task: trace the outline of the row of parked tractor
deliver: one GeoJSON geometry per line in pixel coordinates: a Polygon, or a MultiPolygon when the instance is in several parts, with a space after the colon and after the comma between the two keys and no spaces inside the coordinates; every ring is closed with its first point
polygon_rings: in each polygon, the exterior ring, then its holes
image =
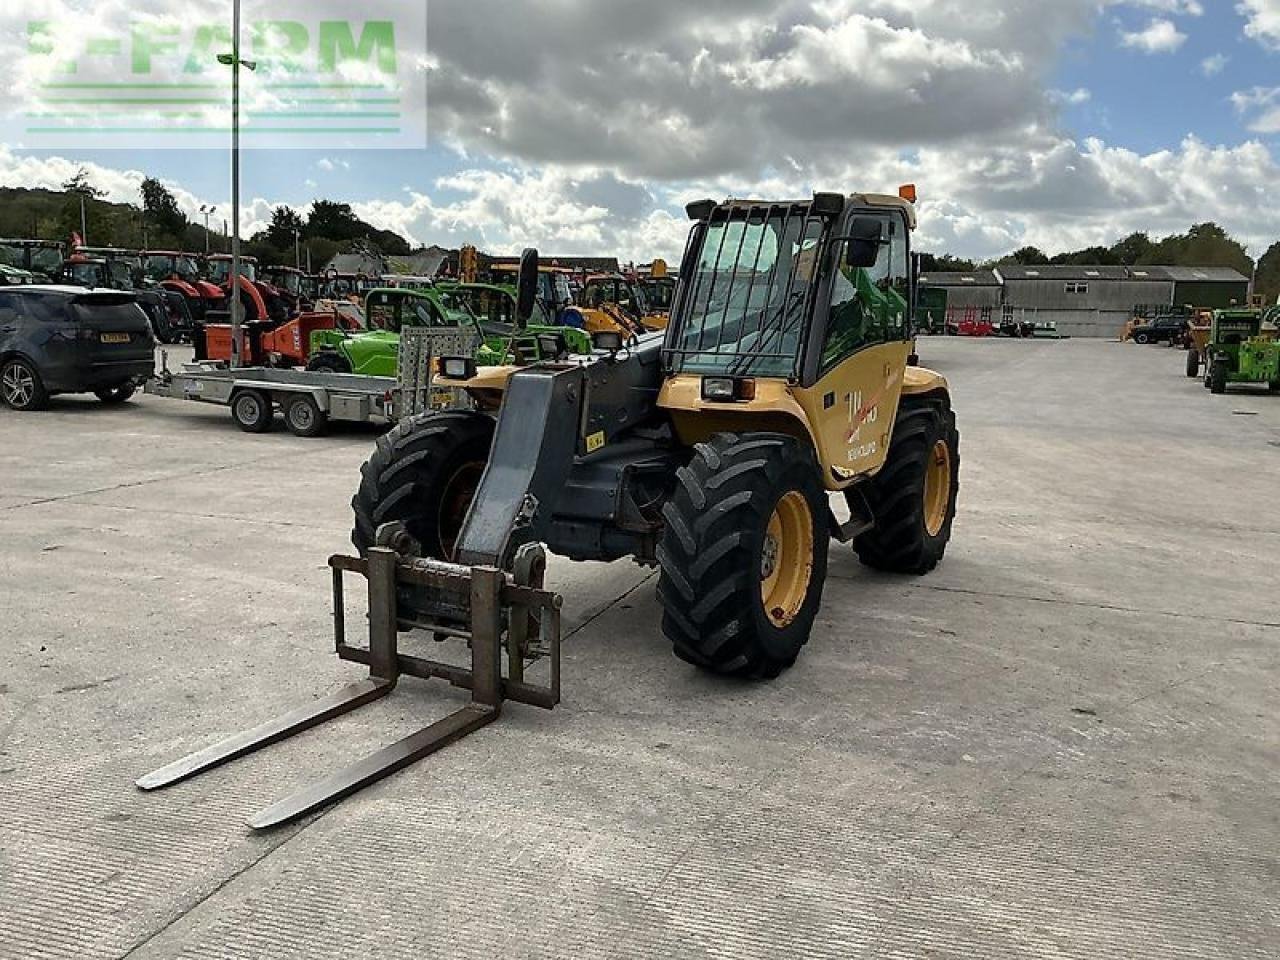
{"type": "Polygon", "coordinates": [[[1232,386],[1265,387],[1272,393],[1280,393],[1280,304],[1269,307],[1256,303],[1249,307],[1232,307],[1227,309],[1171,311],[1152,318],[1130,322],[1121,339],[1145,345],[1162,343],[1186,350],[1186,374],[1188,378],[1202,380],[1205,388],[1218,395],[1224,394],[1232,386]]]}
{"type": "MultiPolygon", "coordinates": [[[[216,379],[219,367],[232,367],[233,339],[230,305],[237,294],[242,305],[242,343],[234,379],[216,402],[227,402],[242,429],[267,429],[274,407],[298,413],[297,433],[311,435],[331,415],[347,409],[339,402],[335,411],[326,392],[340,382],[364,399],[398,391],[401,332],[409,328],[459,333],[477,367],[520,365],[591,351],[593,334],[616,333],[624,340],[665,328],[676,281],[660,260],[647,273],[589,275],[554,266],[539,266],[533,316],[517,320],[517,267],[498,265],[481,278],[474,259],[463,258],[461,276],[449,278],[325,274],[312,277],[290,266],[261,267],[253,257],[242,257],[238,282],[233,282],[231,256],[76,246],[65,257],[60,244],[31,241],[0,241],[0,254],[7,263],[0,292],[0,398],[18,410],[41,408],[53,394],[93,392],[106,402],[124,402],[143,384],[154,394],[209,401],[219,391],[194,397],[191,391],[216,379]],[[153,377],[153,347],[183,341],[194,344],[193,380],[176,382],[167,369],[153,377]],[[233,388],[258,370],[270,370],[271,389],[251,390],[245,403],[235,403],[247,390],[233,388]],[[47,317],[61,317],[68,336],[53,337],[47,317]],[[313,398],[307,409],[290,402],[289,388],[313,398]],[[333,381],[332,375],[360,375],[377,381],[333,381]],[[77,351],[56,345],[79,344],[77,351]]],[[[389,413],[382,404],[360,400],[361,419],[389,413]]]]}

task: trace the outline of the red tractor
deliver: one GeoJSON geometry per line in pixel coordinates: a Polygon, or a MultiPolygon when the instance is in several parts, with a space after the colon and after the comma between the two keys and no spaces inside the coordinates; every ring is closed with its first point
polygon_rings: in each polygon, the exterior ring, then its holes
{"type": "MultiPolygon", "coordinates": [[[[247,322],[264,322],[269,321],[279,323],[286,321],[296,308],[282,292],[259,277],[259,263],[256,257],[242,256],[240,269],[241,281],[238,285],[244,310],[243,319],[247,322]]],[[[209,279],[218,286],[225,299],[229,298],[232,266],[232,256],[218,253],[208,258],[207,264],[209,279]]]]}
{"type": "Polygon", "coordinates": [[[172,251],[146,251],[141,254],[141,268],[144,280],[149,281],[166,290],[174,291],[182,296],[195,323],[202,324],[209,313],[225,309],[226,296],[223,290],[201,278],[200,258],[194,254],[172,251]]]}

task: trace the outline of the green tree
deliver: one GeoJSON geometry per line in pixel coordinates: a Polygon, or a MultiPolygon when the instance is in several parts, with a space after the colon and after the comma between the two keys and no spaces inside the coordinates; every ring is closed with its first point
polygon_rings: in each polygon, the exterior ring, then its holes
{"type": "Polygon", "coordinates": [[[1234,268],[1245,276],[1252,275],[1253,263],[1244,246],[1234,239],[1220,226],[1211,222],[1193,225],[1186,234],[1173,235],[1160,240],[1140,262],[1147,264],[1175,266],[1224,267],[1234,268]]]}
{"type": "Polygon", "coordinates": [[[176,242],[184,236],[189,225],[187,217],[180,208],[174,196],[159,180],[152,178],[145,178],[141,185],[140,192],[143,203],[143,213],[147,223],[154,231],[176,242]]]}
{"type": "Polygon", "coordinates": [[[1153,244],[1148,234],[1144,232],[1136,232],[1115,243],[1111,249],[1111,254],[1120,265],[1131,266],[1151,262],[1145,259],[1151,252],[1153,244]]]}
{"type": "Polygon", "coordinates": [[[976,269],[976,265],[973,261],[960,258],[948,254],[936,255],[924,252],[921,256],[921,266],[922,272],[970,272],[976,269]]]}
{"type": "Polygon", "coordinates": [[[98,244],[112,243],[108,219],[104,211],[101,199],[106,193],[92,184],[87,168],[82,167],[62,185],[64,196],[56,222],[56,229],[61,238],[70,238],[73,234],[81,237],[83,241],[98,244]]]}
{"type": "Polygon", "coordinates": [[[1033,246],[1024,246],[996,262],[1003,264],[1013,264],[1025,266],[1031,266],[1046,265],[1050,262],[1048,256],[1038,248],[1033,246]]]}
{"type": "Polygon", "coordinates": [[[1261,257],[1258,262],[1255,292],[1264,297],[1266,304],[1275,304],[1280,302],[1280,243],[1274,243],[1261,257]]]}
{"type": "Polygon", "coordinates": [[[363,225],[354,212],[349,204],[317,199],[313,204],[306,225],[306,232],[309,237],[325,238],[337,242],[353,241],[364,236],[363,225]]]}
{"type": "Polygon", "coordinates": [[[267,244],[280,250],[293,250],[295,242],[295,234],[305,233],[306,225],[301,215],[289,206],[279,206],[273,210],[270,223],[266,230],[254,238],[255,242],[267,244]]]}
{"type": "Polygon", "coordinates": [[[1081,266],[1112,266],[1119,265],[1120,261],[1112,249],[1100,246],[1094,246],[1077,251],[1060,254],[1051,259],[1050,263],[1081,266]]]}

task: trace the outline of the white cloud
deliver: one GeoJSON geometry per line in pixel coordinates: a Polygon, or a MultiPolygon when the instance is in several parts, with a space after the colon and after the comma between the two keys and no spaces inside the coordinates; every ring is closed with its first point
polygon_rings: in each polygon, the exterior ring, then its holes
{"type": "Polygon", "coordinates": [[[1047,95],[1050,102],[1061,104],[1076,106],[1082,105],[1091,101],[1092,97],[1091,91],[1085,88],[1078,88],[1074,91],[1050,90],[1047,95]]]}
{"type": "Polygon", "coordinates": [[[1115,0],[1120,5],[1142,7],[1173,15],[1198,17],[1203,15],[1204,9],[1199,0],[1115,0]]]}
{"type": "Polygon", "coordinates": [[[1232,95],[1231,100],[1238,114],[1247,118],[1248,128],[1252,132],[1264,134],[1273,134],[1280,133],[1280,87],[1255,87],[1246,91],[1238,91],[1232,95]]]}
{"type": "Polygon", "coordinates": [[[1200,67],[1204,76],[1211,77],[1221,74],[1231,58],[1224,54],[1216,54],[1202,60],[1200,67]]]}
{"type": "Polygon", "coordinates": [[[1170,53],[1177,51],[1186,41],[1187,35],[1181,32],[1171,20],[1160,18],[1152,20],[1145,29],[1133,32],[1121,31],[1121,44],[1128,48],[1136,49],[1149,54],[1170,53]]]}
{"type": "Polygon", "coordinates": [[[1280,0],[1242,0],[1236,7],[1238,13],[1246,19],[1245,34],[1261,43],[1270,49],[1280,49],[1280,0]]]}

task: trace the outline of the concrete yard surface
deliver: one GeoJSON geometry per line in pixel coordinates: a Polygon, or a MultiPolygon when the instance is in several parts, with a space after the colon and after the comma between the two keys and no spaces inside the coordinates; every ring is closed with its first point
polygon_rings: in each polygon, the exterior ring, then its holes
{"type": "Polygon", "coordinates": [[[256,810],[448,713],[464,700],[459,691],[407,678],[389,699],[163,793],[139,793],[135,777],[362,676],[333,657],[326,558],[349,549],[350,498],[377,431],[349,428],[315,440],[237,432],[225,410],[146,397],[111,411],[90,398],[57,398],[49,412],[0,418],[0,958],[660,958],[1273,958],[1280,955],[1280,398],[1248,391],[1217,398],[1184,375],[1180,351],[1096,341],[1029,342],[926,339],[921,359],[950,377],[963,438],[961,510],[946,562],[923,580],[873,574],[833,543],[823,613],[800,662],[776,682],[756,685],[712,679],[674,659],[662,635],[653,574],[637,566],[553,563],[548,583],[566,598],[565,703],[552,713],[510,704],[499,723],[296,826],[257,836],[244,823],[256,810]]]}

